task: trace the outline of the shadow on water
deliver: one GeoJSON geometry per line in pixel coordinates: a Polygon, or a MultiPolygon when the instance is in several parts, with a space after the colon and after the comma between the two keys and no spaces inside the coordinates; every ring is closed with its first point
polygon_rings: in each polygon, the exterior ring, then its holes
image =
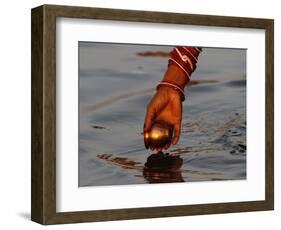
{"type": "Polygon", "coordinates": [[[171,155],[168,153],[158,152],[160,153],[150,155],[147,159],[145,164],[143,165],[139,162],[123,157],[114,157],[110,154],[104,154],[98,155],[98,158],[105,160],[113,164],[121,167],[125,169],[132,169],[136,170],[141,171],[144,178],[148,183],[162,183],[181,182],[185,182],[182,176],[181,169],[183,163],[183,159],[178,155],[171,155]]]}

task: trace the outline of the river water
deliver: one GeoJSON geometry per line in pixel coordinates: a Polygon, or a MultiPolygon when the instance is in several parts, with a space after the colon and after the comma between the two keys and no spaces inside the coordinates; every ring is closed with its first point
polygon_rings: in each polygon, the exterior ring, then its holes
{"type": "Polygon", "coordinates": [[[155,91],[155,87],[162,78],[167,66],[168,57],[151,55],[145,56],[138,55],[137,52],[154,51],[170,52],[173,47],[165,46],[132,45],[126,44],[111,44],[79,42],[79,177],[78,186],[116,185],[173,182],[186,182],[220,180],[237,180],[246,179],[246,50],[240,49],[205,48],[200,55],[196,71],[192,75],[193,84],[185,88],[186,98],[183,105],[183,113],[181,137],[179,143],[161,154],[153,154],[144,147],[142,134],[143,122],[147,105],[155,91]]]}

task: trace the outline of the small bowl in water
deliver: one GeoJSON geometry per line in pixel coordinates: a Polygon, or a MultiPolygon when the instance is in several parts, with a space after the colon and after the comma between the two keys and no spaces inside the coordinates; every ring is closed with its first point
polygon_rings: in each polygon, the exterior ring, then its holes
{"type": "Polygon", "coordinates": [[[144,143],[146,148],[160,149],[164,148],[167,144],[171,144],[173,131],[173,127],[169,124],[163,121],[156,121],[152,126],[149,132],[145,132],[144,135],[144,143]]]}

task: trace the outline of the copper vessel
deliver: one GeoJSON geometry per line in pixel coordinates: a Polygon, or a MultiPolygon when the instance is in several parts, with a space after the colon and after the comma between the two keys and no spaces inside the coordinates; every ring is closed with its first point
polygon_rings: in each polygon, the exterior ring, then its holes
{"type": "Polygon", "coordinates": [[[152,126],[149,132],[145,132],[144,135],[144,143],[146,148],[159,149],[163,149],[166,145],[171,144],[173,131],[173,127],[169,124],[163,121],[156,121],[152,126]]]}

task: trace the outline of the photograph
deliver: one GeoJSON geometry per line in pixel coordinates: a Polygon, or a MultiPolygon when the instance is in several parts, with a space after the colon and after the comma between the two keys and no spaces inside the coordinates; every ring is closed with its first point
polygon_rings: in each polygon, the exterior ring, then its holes
{"type": "Polygon", "coordinates": [[[146,184],[190,182],[202,183],[206,181],[233,180],[247,180],[247,157],[246,84],[246,61],[247,49],[235,48],[200,47],[174,45],[109,43],[86,41],[78,41],[79,118],[78,177],[78,187],[146,184]]]}

